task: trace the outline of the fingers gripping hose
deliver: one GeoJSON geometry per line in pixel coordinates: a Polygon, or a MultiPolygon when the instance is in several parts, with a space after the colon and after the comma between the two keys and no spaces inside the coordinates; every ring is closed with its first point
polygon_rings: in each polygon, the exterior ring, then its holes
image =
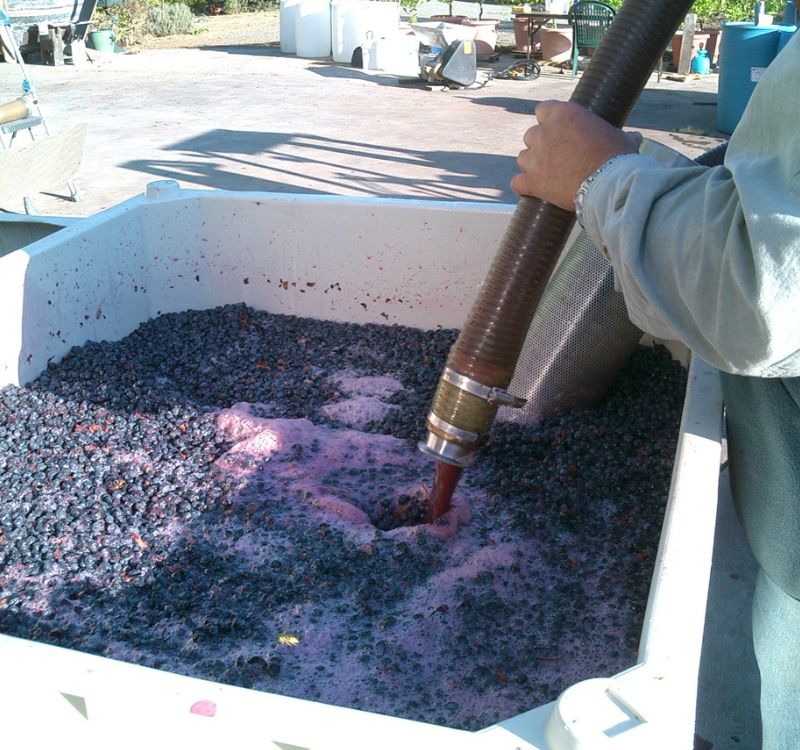
{"type": "MultiPolygon", "coordinates": [[[[517,206],[497,254],[458,339],[451,350],[427,420],[428,436],[420,448],[440,460],[458,466],[468,466],[475,451],[484,444],[499,405],[515,405],[515,400],[506,393],[534,313],[573,224],[574,214],[535,198],[522,197],[517,206]]],[[[617,127],[622,125],[673,33],[689,9],[693,0],[625,0],[570,98],[617,127]]]]}

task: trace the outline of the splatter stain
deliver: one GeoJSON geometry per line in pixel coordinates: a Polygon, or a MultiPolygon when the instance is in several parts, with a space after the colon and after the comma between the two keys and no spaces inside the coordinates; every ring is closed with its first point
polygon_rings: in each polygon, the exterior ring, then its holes
{"type": "Polygon", "coordinates": [[[194,703],[190,708],[190,713],[201,716],[210,717],[215,717],[217,706],[215,702],[207,700],[201,700],[194,703]]]}

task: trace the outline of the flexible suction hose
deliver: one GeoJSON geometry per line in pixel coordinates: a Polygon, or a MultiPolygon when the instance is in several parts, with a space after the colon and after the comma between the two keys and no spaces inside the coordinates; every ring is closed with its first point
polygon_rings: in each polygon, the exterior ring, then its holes
{"type": "MultiPolygon", "coordinates": [[[[518,405],[504,390],[509,384],[534,313],[573,224],[575,214],[537,199],[522,197],[519,202],[485,282],[461,332],[450,353],[427,420],[428,438],[419,447],[441,461],[462,467],[470,464],[474,452],[484,444],[499,405],[518,405]]],[[[625,0],[570,98],[614,125],[622,126],[671,37],[692,4],[692,0],[625,0]]]]}

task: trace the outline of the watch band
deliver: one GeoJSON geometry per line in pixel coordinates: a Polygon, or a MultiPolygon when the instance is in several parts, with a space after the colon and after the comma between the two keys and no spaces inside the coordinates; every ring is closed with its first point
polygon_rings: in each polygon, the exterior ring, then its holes
{"type": "Polygon", "coordinates": [[[617,161],[627,157],[639,155],[635,153],[626,153],[618,154],[610,158],[586,178],[583,181],[577,191],[574,199],[576,218],[581,227],[584,227],[583,212],[586,195],[593,184],[601,174],[617,161]]]}

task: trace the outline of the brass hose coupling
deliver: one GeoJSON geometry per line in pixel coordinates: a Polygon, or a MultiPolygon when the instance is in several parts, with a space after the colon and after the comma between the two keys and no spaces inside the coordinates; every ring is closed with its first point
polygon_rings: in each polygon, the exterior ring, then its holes
{"type": "Polygon", "coordinates": [[[495,413],[499,407],[521,408],[527,400],[517,397],[500,388],[486,385],[457,372],[449,367],[444,367],[432,408],[428,415],[426,425],[428,429],[427,439],[417,444],[421,451],[437,459],[464,469],[472,464],[476,452],[486,444],[495,413]]]}

